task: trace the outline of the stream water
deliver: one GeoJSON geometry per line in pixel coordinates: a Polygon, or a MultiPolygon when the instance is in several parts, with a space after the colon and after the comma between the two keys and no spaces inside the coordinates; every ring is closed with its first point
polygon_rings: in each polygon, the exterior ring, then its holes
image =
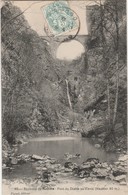
{"type": "Polygon", "coordinates": [[[70,155],[81,154],[81,158],[74,160],[77,161],[80,163],[88,159],[89,158],[94,158],[92,157],[98,158],[101,162],[106,161],[111,163],[115,161],[117,158],[117,154],[113,153],[108,153],[104,150],[100,148],[95,148],[94,143],[93,145],[89,139],[87,139],[79,137],[61,137],[57,136],[53,137],[54,136],[50,137],[42,137],[31,139],[28,143],[23,145],[19,148],[18,153],[23,153],[31,155],[34,154],[39,155],[41,156],[46,154],[51,157],[61,160],[64,158],[64,154],[67,153],[72,154],[70,155]]]}
{"type": "MultiPolygon", "coordinates": [[[[35,138],[30,140],[25,144],[20,146],[17,153],[21,154],[23,153],[31,155],[34,154],[41,156],[46,154],[47,155],[51,157],[56,159],[62,164],[66,161],[64,157],[64,153],[68,153],[72,155],[79,154],[81,155],[81,158],[70,159],[69,161],[73,161],[79,164],[88,159],[89,158],[98,158],[101,162],[105,162],[112,163],[117,160],[118,156],[116,153],[108,153],[104,150],[101,148],[95,148],[94,144],[94,140],[87,139],[79,137],[63,137],[57,136],[53,137],[43,137],[35,138]]],[[[9,175],[10,178],[17,178],[30,177],[34,177],[35,175],[35,170],[32,163],[31,162],[19,166],[15,166],[15,169],[9,175]]]]}

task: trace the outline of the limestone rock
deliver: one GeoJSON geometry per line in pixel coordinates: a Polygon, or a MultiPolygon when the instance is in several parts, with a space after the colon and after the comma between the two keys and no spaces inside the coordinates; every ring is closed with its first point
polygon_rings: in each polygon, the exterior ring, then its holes
{"type": "Polygon", "coordinates": [[[122,181],[121,180],[120,185],[126,185],[128,184],[124,181],[122,181]]]}
{"type": "Polygon", "coordinates": [[[120,156],[118,160],[121,161],[128,161],[128,155],[123,155],[125,156],[120,156]]]}
{"type": "Polygon", "coordinates": [[[68,168],[65,168],[65,172],[72,172],[72,169],[68,168]]]}
{"type": "Polygon", "coordinates": [[[108,164],[107,163],[103,163],[100,165],[104,168],[108,168],[108,164]]]}
{"type": "Polygon", "coordinates": [[[39,160],[37,161],[42,160],[43,160],[43,157],[36,155],[33,154],[31,157],[31,159],[35,160],[39,160]]]}
{"type": "Polygon", "coordinates": [[[11,160],[11,164],[14,165],[16,165],[18,162],[17,158],[14,158],[14,156],[11,160]]]}
{"type": "Polygon", "coordinates": [[[67,162],[65,162],[64,167],[67,168],[71,168],[73,165],[73,163],[69,161],[67,162]]]}
{"type": "Polygon", "coordinates": [[[94,167],[93,171],[95,174],[97,178],[104,178],[108,176],[109,175],[107,169],[103,168],[97,168],[99,169],[95,168],[94,167]]]}
{"type": "Polygon", "coordinates": [[[126,181],[126,175],[122,175],[115,177],[114,180],[119,182],[123,180],[124,181],[126,181]]]}
{"type": "Polygon", "coordinates": [[[92,162],[96,164],[100,163],[99,162],[99,159],[95,158],[89,158],[85,161],[88,162],[92,163],[90,162],[92,162]]]}
{"type": "Polygon", "coordinates": [[[100,144],[95,144],[95,148],[100,148],[101,147],[100,144]]]}
{"type": "Polygon", "coordinates": [[[126,172],[127,171],[123,169],[123,170],[116,167],[114,168],[113,169],[113,175],[116,177],[122,175],[124,175],[126,172]]]}

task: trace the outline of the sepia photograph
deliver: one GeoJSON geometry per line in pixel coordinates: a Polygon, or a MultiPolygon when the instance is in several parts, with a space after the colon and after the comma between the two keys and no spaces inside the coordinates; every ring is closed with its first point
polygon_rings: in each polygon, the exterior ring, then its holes
{"type": "Polygon", "coordinates": [[[2,131],[1,129],[2,145],[2,195],[78,195],[115,195],[124,195],[128,193],[128,185],[127,172],[128,168],[127,139],[127,35],[127,17],[126,0],[37,0],[33,1],[29,0],[2,0],[1,5],[1,110],[2,131]]]}

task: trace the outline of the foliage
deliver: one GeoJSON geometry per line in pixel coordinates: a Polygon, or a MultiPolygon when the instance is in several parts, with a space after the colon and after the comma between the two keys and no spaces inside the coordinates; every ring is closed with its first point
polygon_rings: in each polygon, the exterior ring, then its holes
{"type": "MultiPolygon", "coordinates": [[[[49,131],[61,130],[62,124],[69,123],[69,128],[77,127],[84,131],[88,126],[92,128],[93,120],[98,123],[97,118],[103,119],[102,124],[108,124],[108,122],[112,122],[114,117],[114,125],[118,122],[122,122],[125,132],[126,130],[126,67],[126,19],[125,0],[121,1],[117,0],[106,0],[104,4],[100,3],[93,6],[89,6],[89,11],[87,14],[90,26],[89,29],[89,37],[87,43],[87,47],[86,54],[84,54],[79,58],[71,62],[63,61],[53,58],[48,41],[44,37],[40,37],[34,30],[32,30],[19,8],[15,7],[9,2],[5,3],[1,10],[2,38],[1,36],[2,44],[2,100],[3,134],[9,142],[14,142],[17,132],[22,131],[30,131],[34,130],[49,131]],[[95,111],[94,116],[87,119],[85,116],[89,110],[95,111]]],[[[115,127],[111,125],[112,129],[115,127]]]]}
{"type": "Polygon", "coordinates": [[[110,126],[110,130],[114,132],[114,127],[117,122],[121,122],[125,124],[124,130],[126,131],[126,98],[122,98],[125,97],[127,92],[126,88],[126,71],[121,72],[126,66],[126,0],[121,1],[115,0],[106,0],[102,5],[102,1],[98,1],[97,5],[93,6],[88,16],[91,24],[89,29],[90,33],[90,38],[88,44],[89,51],[92,56],[91,62],[96,68],[94,68],[95,74],[97,74],[97,80],[95,84],[95,88],[98,89],[98,94],[102,94],[104,92],[106,95],[108,105],[109,106],[105,108],[109,110],[108,111],[106,117],[110,126]],[[125,85],[122,85],[123,82],[125,85]],[[95,69],[97,68],[97,72],[95,69]],[[122,117],[121,114],[119,114],[122,113],[122,117]]]}
{"type": "Polygon", "coordinates": [[[41,128],[45,127],[45,130],[52,129],[49,131],[54,131],[58,126],[57,122],[55,125],[53,120],[57,121],[55,112],[55,106],[51,97],[52,101],[49,101],[49,105],[45,103],[50,99],[50,95],[54,90],[53,82],[57,81],[58,79],[53,67],[51,67],[52,61],[53,60],[47,50],[47,46],[43,38],[39,37],[36,32],[31,29],[18,7],[13,6],[11,3],[6,3],[2,8],[1,16],[2,22],[2,89],[2,97],[3,109],[2,107],[3,115],[3,135],[7,138],[9,142],[14,142],[15,137],[17,132],[26,130],[30,128],[29,120],[33,114],[35,109],[41,100],[43,101],[43,104],[40,104],[39,110],[45,110],[45,114],[42,112],[42,120],[46,124],[41,128]],[[21,15],[15,19],[11,20],[10,19],[15,15],[21,15]],[[48,108],[51,107],[51,109],[48,108]]]}

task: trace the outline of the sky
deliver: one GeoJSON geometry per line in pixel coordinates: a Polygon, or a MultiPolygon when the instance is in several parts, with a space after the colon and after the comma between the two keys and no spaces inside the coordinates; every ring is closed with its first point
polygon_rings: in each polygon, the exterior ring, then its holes
{"type": "Polygon", "coordinates": [[[64,60],[71,61],[81,56],[85,51],[84,46],[79,42],[75,40],[71,40],[70,42],[66,42],[61,44],[60,45],[57,50],[56,55],[57,58],[61,60],[64,60]]]}

